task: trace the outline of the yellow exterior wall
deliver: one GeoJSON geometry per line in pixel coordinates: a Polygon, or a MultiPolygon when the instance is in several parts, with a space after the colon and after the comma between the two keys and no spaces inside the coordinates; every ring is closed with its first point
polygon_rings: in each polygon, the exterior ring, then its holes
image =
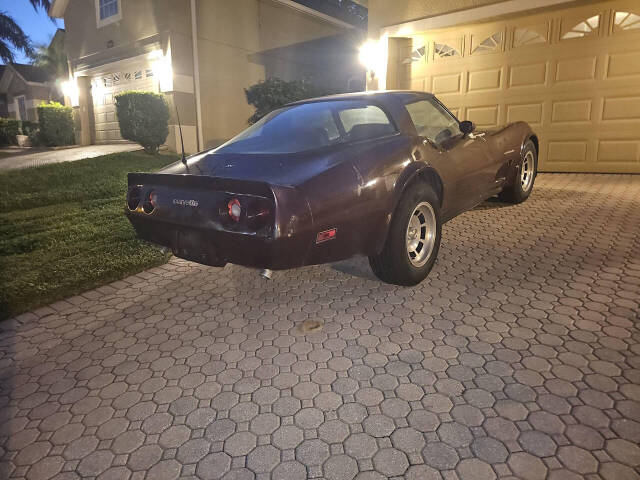
{"type": "Polygon", "coordinates": [[[209,0],[198,2],[198,42],[204,146],[217,145],[232,137],[247,126],[247,119],[253,114],[253,108],[247,104],[244,89],[265,78],[264,67],[251,58],[260,52],[341,33],[343,30],[290,8],[271,1],[247,0],[209,0]]]}
{"type": "Polygon", "coordinates": [[[379,32],[382,27],[388,26],[433,16],[476,7],[499,3],[505,0],[431,0],[427,1],[423,0],[368,0],[368,10],[369,32],[373,38],[377,38],[379,32]]]}
{"type": "MultiPolygon", "coordinates": [[[[272,67],[277,64],[279,72],[290,73],[296,79],[296,67],[290,58],[279,57],[275,50],[268,59],[260,58],[259,53],[344,33],[345,29],[271,0],[196,0],[196,8],[198,53],[200,76],[203,137],[201,147],[217,145],[232,137],[247,126],[247,121],[254,109],[247,104],[244,89],[265,78],[265,61],[272,67]]],[[[177,104],[185,134],[185,147],[192,152],[195,148],[196,118],[190,0],[121,0],[122,20],[97,28],[94,0],[70,0],[64,16],[66,31],[65,41],[72,72],[92,76],[101,65],[118,70],[120,60],[145,54],[159,48],[170,58],[173,75],[173,90],[164,91],[171,108],[170,132],[166,143],[173,151],[177,146],[175,108],[177,104]]],[[[83,128],[92,129],[96,126],[83,123],[83,128]]]]}

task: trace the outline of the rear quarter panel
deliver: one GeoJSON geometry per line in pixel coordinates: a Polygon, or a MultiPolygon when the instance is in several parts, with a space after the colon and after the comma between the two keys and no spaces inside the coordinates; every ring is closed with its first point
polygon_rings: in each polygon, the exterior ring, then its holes
{"type": "Polygon", "coordinates": [[[358,254],[370,255],[379,251],[385,239],[395,185],[408,159],[408,141],[403,135],[397,134],[391,137],[361,142],[353,145],[343,153],[344,160],[326,171],[303,183],[300,187],[307,196],[312,214],[315,233],[337,227],[337,234],[335,240],[312,246],[308,263],[312,264],[343,259],[358,254]]]}

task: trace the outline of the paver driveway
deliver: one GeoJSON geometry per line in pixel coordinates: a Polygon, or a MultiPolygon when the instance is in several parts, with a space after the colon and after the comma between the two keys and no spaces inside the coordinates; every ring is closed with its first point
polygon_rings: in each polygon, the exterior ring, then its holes
{"type": "Polygon", "coordinates": [[[234,266],[219,270],[178,261],[0,325],[0,478],[77,478],[158,479],[181,477],[291,480],[307,477],[374,480],[389,477],[413,479],[480,479],[510,476],[532,479],[606,478],[620,480],[638,478],[640,457],[640,337],[637,305],[640,297],[640,176],[541,175],[530,201],[516,207],[490,203],[457,218],[445,227],[440,257],[428,280],[413,289],[382,284],[373,278],[364,259],[279,273],[268,283],[249,270],[234,266]],[[300,325],[307,319],[323,321],[323,330],[305,334],[300,325]]]}

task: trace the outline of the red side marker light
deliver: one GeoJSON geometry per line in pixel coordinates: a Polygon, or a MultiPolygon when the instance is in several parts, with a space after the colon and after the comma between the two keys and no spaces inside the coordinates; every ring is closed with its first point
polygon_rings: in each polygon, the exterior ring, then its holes
{"type": "Polygon", "coordinates": [[[240,202],[236,197],[228,202],[228,213],[231,218],[236,222],[239,222],[242,209],[241,206],[240,202]]]}
{"type": "Polygon", "coordinates": [[[319,244],[336,238],[337,233],[337,229],[335,228],[331,228],[333,229],[326,230],[318,233],[316,237],[316,244],[319,244]]]}

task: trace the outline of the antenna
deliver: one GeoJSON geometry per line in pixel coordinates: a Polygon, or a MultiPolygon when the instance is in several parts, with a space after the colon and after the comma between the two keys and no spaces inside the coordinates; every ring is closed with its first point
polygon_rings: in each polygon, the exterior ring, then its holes
{"type": "Polygon", "coordinates": [[[181,160],[184,165],[187,166],[187,162],[186,160],[184,147],[183,136],[181,127],[181,123],[179,117],[178,108],[176,104],[175,106],[176,114],[179,128],[180,138],[181,142],[182,156],[181,160]]]}

